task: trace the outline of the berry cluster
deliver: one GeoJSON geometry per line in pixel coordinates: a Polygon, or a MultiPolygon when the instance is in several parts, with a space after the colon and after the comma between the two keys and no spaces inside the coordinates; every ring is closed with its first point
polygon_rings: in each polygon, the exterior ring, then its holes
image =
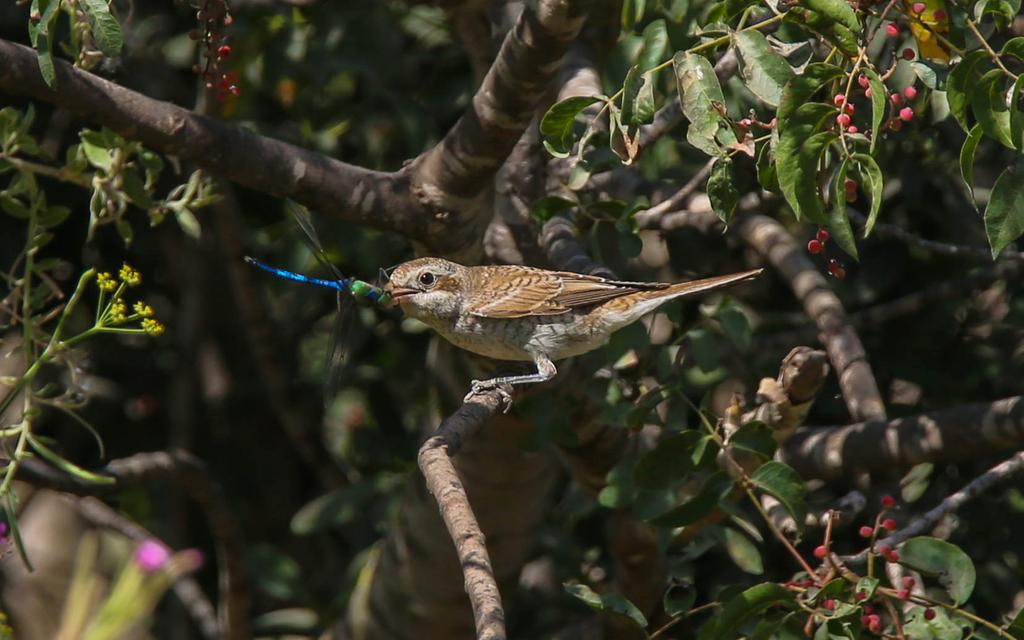
{"type": "Polygon", "coordinates": [[[223,71],[220,64],[232,54],[232,48],[228,43],[224,31],[233,21],[227,3],[223,0],[200,0],[196,15],[199,26],[190,32],[190,38],[201,41],[202,45],[201,57],[204,62],[193,66],[193,71],[201,76],[207,89],[216,89],[217,101],[224,102],[229,95],[237,97],[242,93],[237,83],[237,75],[232,71],[223,71]]]}
{"type": "MultiPolygon", "coordinates": [[[[831,236],[825,228],[819,228],[815,237],[807,243],[807,252],[814,255],[820,254],[824,250],[827,243],[831,236]]],[[[828,266],[828,273],[839,280],[845,278],[846,272],[844,267],[836,259],[829,259],[828,266]]],[[[848,201],[855,199],[857,185],[855,181],[848,179],[844,185],[846,192],[848,201]],[[853,199],[851,199],[851,189],[853,194],[853,199]]]]}

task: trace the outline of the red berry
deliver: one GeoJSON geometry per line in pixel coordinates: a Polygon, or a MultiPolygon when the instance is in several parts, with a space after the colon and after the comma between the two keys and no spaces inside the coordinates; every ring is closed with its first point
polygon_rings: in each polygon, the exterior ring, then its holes
{"type": "Polygon", "coordinates": [[[848,133],[853,134],[854,134],[858,133],[859,129],[854,125],[850,125],[847,129],[848,133]]]}
{"type": "Polygon", "coordinates": [[[878,553],[884,557],[888,557],[892,552],[892,548],[888,545],[881,545],[878,550],[878,553]]]}
{"type": "Polygon", "coordinates": [[[866,88],[865,91],[865,95],[866,97],[871,98],[872,96],[872,92],[870,88],[866,88]]]}
{"type": "Polygon", "coordinates": [[[897,524],[895,520],[891,518],[887,518],[882,522],[882,526],[889,531],[893,531],[897,528],[897,524]]]}
{"type": "Polygon", "coordinates": [[[866,75],[862,74],[858,78],[858,83],[861,88],[868,88],[870,84],[869,78],[866,75]]]}
{"type": "Polygon", "coordinates": [[[834,599],[827,599],[822,602],[822,608],[830,611],[834,611],[836,606],[834,599]]]}
{"type": "Polygon", "coordinates": [[[844,108],[846,113],[851,115],[854,114],[855,110],[855,106],[851,103],[847,103],[844,108]]]}
{"type": "Polygon", "coordinates": [[[910,61],[914,59],[916,54],[913,49],[908,47],[903,49],[902,54],[903,59],[910,61]]]}
{"type": "MultiPolygon", "coordinates": [[[[827,550],[824,545],[820,545],[815,548],[813,553],[816,559],[824,559],[827,554],[827,550]]],[[[808,248],[810,252],[810,242],[808,248]]],[[[811,251],[811,253],[816,253],[815,251],[811,251]]],[[[811,240],[812,243],[817,241],[811,240]]],[[[820,244],[819,246],[819,252],[820,250],[820,244]]]]}
{"type": "Polygon", "coordinates": [[[926,608],[923,615],[926,620],[933,620],[936,616],[935,611],[931,608],[926,608]]]}
{"type": "Polygon", "coordinates": [[[898,106],[902,104],[903,100],[902,96],[898,93],[894,93],[889,96],[890,101],[893,105],[898,106]]]}
{"type": "Polygon", "coordinates": [[[846,96],[842,93],[834,95],[833,102],[836,107],[841,106],[846,99],[846,96]]]}
{"type": "Polygon", "coordinates": [[[910,596],[910,591],[906,589],[902,589],[897,592],[897,598],[901,600],[908,600],[910,596]]]}
{"type": "Polygon", "coordinates": [[[896,550],[892,550],[886,557],[889,562],[894,563],[899,562],[900,558],[899,554],[896,550]]]}
{"type": "Polygon", "coordinates": [[[889,127],[892,131],[897,132],[901,130],[903,122],[897,119],[894,119],[889,123],[889,127]]]}
{"type": "Polygon", "coordinates": [[[867,592],[861,591],[859,591],[855,593],[855,599],[859,601],[865,600],[867,597],[867,592]]]}
{"type": "Polygon", "coordinates": [[[859,531],[860,536],[864,538],[870,538],[873,534],[873,528],[865,525],[860,528],[859,531]]]}
{"type": "Polygon", "coordinates": [[[870,623],[871,619],[869,615],[862,615],[860,618],[860,622],[863,627],[867,627],[870,623]]]}
{"type": "Polygon", "coordinates": [[[880,619],[875,619],[878,617],[873,615],[873,618],[869,624],[868,628],[872,633],[879,634],[881,631],[881,624],[880,619]]]}
{"type": "Polygon", "coordinates": [[[900,31],[898,26],[894,23],[891,23],[886,26],[886,32],[888,36],[892,37],[896,37],[900,31]]]}
{"type": "Polygon", "coordinates": [[[916,583],[916,579],[912,576],[904,576],[901,582],[904,588],[911,589],[916,583]]]}
{"type": "Polygon", "coordinates": [[[912,108],[908,107],[905,107],[899,111],[899,117],[902,121],[906,122],[910,122],[914,117],[914,112],[912,108]]]}
{"type": "MultiPolygon", "coordinates": [[[[845,278],[846,272],[844,268],[838,264],[834,264],[829,267],[830,274],[837,279],[841,280],[845,278]]],[[[850,197],[846,199],[850,202],[850,197]]]]}
{"type": "Polygon", "coordinates": [[[841,127],[845,127],[849,125],[851,121],[850,115],[844,113],[837,116],[836,119],[837,124],[841,127]]]}
{"type": "Polygon", "coordinates": [[[916,98],[917,92],[916,88],[913,86],[907,86],[903,91],[904,97],[908,100],[912,100],[916,98]]]}
{"type": "MultiPolygon", "coordinates": [[[[819,228],[816,234],[816,238],[819,242],[823,244],[827,242],[830,238],[830,233],[824,228],[819,228]]],[[[854,188],[857,186],[854,182],[854,188]]],[[[849,190],[849,186],[845,187],[849,190]]]]}
{"type": "Polygon", "coordinates": [[[857,201],[857,191],[848,191],[844,194],[846,202],[853,203],[857,201]]]}
{"type": "Polygon", "coordinates": [[[942,21],[946,19],[947,15],[943,10],[939,9],[934,12],[934,19],[937,21],[942,21]]]}
{"type": "Polygon", "coordinates": [[[230,55],[232,50],[229,45],[226,44],[219,47],[217,51],[218,58],[226,58],[230,55]]]}
{"type": "Polygon", "coordinates": [[[239,96],[241,92],[239,87],[235,85],[231,85],[228,90],[233,96],[237,97],[239,96]]]}
{"type": "Polygon", "coordinates": [[[926,5],[922,2],[916,2],[912,5],[912,9],[915,14],[920,14],[926,9],[926,5]]]}
{"type": "Polygon", "coordinates": [[[871,604],[866,604],[862,607],[865,614],[870,614],[874,613],[874,608],[871,604]]]}
{"type": "MultiPolygon", "coordinates": [[[[817,240],[813,239],[808,242],[807,246],[807,250],[810,254],[815,255],[820,253],[823,250],[822,243],[817,240]]],[[[817,557],[818,550],[819,549],[815,549],[815,554],[817,557]]],[[[819,557],[824,558],[824,551],[822,556],[819,557]]],[[[819,547],[820,549],[824,549],[823,547],[819,547]]]]}

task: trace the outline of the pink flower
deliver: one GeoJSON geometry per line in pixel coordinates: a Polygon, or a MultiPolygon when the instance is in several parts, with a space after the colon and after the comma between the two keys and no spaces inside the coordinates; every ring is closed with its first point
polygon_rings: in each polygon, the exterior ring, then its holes
{"type": "Polygon", "coordinates": [[[170,550],[161,542],[154,538],[149,538],[140,543],[135,552],[134,559],[136,563],[144,572],[149,573],[159,570],[165,566],[170,557],[170,550]]]}

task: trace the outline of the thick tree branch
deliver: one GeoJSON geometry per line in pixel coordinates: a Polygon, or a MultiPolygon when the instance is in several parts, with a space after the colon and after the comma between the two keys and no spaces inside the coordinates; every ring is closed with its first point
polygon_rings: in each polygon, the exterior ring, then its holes
{"type": "Polygon", "coordinates": [[[407,176],[403,172],[387,173],[363,169],[293,145],[262,136],[242,126],[218,121],[166,102],[153,99],[87,72],[76,69],[63,60],[55,60],[57,90],[50,89],[40,76],[36,53],[24,46],[0,40],[0,91],[52,103],[86,119],[108,127],[130,139],[139,141],[152,149],[179,157],[244,186],[279,196],[286,196],[312,208],[352,222],[414,236],[418,230],[417,220],[412,214],[417,205],[410,196],[407,176]]]}
{"type": "Polygon", "coordinates": [[[503,403],[501,393],[493,392],[476,396],[441,423],[436,433],[423,444],[419,452],[418,461],[429,491],[437,501],[442,518],[455,545],[476,622],[476,633],[479,640],[502,640],[506,638],[503,609],[497,583],[486,546],[484,535],[476,519],[462,483],[450,459],[460,450],[463,441],[478,432],[503,403]]]}
{"type": "Polygon", "coordinates": [[[250,599],[241,531],[219,488],[210,477],[204,464],[188,452],[176,450],[169,452],[142,453],[113,461],[94,472],[113,478],[115,483],[100,485],[85,481],[57,470],[38,460],[31,459],[23,461],[18,478],[33,485],[79,495],[95,495],[113,492],[148,481],[171,478],[178,480],[192,499],[200,506],[208,520],[212,534],[217,544],[221,597],[219,618],[225,637],[230,640],[250,638],[249,621],[250,599]]]}
{"type": "MultiPolygon", "coordinates": [[[[932,530],[946,515],[959,509],[965,504],[996,485],[1006,481],[1024,471],[1024,452],[1019,452],[1008,459],[998,464],[973,480],[959,490],[948,496],[933,508],[886,538],[877,541],[876,548],[886,545],[893,547],[913,537],[926,534],[932,530]]],[[[846,563],[864,563],[867,557],[867,550],[856,555],[843,558],[846,563]]]]}
{"type": "Polygon", "coordinates": [[[736,217],[735,226],[741,237],[769,260],[788,283],[818,328],[821,341],[825,346],[837,374],[846,404],[854,420],[885,419],[885,408],[861,341],[847,320],[842,303],[829,286],[825,278],[794,239],[779,222],[765,215],[755,214],[736,217]]]}
{"type": "Polygon", "coordinates": [[[782,449],[783,459],[805,478],[832,479],[849,476],[856,472],[895,472],[923,462],[954,461],[1021,447],[1024,443],[1024,397],[1018,396],[995,401],[989,404],[970,404],[889,421],[878,420],[831,428],[800,429],[786,442],[782,449]]]}

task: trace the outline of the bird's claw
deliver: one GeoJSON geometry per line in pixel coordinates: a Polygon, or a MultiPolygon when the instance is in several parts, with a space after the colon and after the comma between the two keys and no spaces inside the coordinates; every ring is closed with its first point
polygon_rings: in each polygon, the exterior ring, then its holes
{"type": "Polygon", "coordinates": [[[495,391],[500,395],[501,403],[502,413],[507,413],[511,408],[513,402],[511,384],[495,382],[488,380],[473,380],[471,384],[471,389],[464,397],[463,402],[468,402],[475,396],[491,391],[495,391]]]}

